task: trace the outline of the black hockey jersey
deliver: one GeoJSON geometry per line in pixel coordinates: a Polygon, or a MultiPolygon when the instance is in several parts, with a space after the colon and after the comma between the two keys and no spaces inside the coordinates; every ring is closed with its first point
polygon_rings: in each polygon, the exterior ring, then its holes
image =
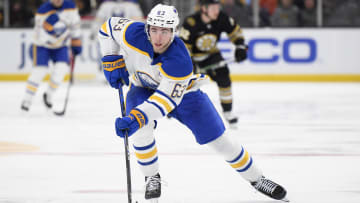
{"type": "Polygon", "coordinates": [[[216,45],[220,38],[221,32],[226,32],[231,42],[232,42],[236,45],[240,45],[244,43],[244,38],[240,26],[230,17],[221,11],[218,16],[217,20],[211,22],[206,25],[201,19],[201,13],[199,12],[185,18],[184,22],[179,34],[181,38],[184,42],[190,53],[190,54],[195,61],[201,61],[206,58],[210,55],[220,52],[216,45]]]}

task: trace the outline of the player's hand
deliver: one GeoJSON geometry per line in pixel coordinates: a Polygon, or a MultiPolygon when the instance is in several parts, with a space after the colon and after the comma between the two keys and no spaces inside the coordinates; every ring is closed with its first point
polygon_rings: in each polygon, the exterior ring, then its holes
{"type": "Polygon", "coordinates": [[[102,65],[106,79],[112,87],[118,89],[124,84],[129,85],[129,75],[125,65],[125,62],[122,55],[107,55],[109,56],[104,56],[102,59],[102,65]]]}
{"type": "Polygon", "coordinates": [[[82,47],[80,46],[73,46],[71,47],[72,51],[72,52],[74,56],[79,55],[82,51],[82,47]]]}
{"type": "Polygon", "coordinates": [[[72,53],[74,56],[79,55],[82,51],[82,44],[80,39],[75,39],[77,38],[71,40],[71,47],[72,53]]]}
{"type": "Polygon", "coordinates": [[[121,118],[120,117],[116,119],[115,124],[116,131],[117,135],[121,137],[125,137],[125,134],[127,130],[128,136],[130,136],[136,132],[136,131],[142,127],[147,124],[148,120],[146,116],[141,110],[137,109],[132,109],[134,110],[131,110],[129,115],[125,117],[121,118]]]}
{"type": "Polygon", "coordinates": [[[235,51],[235,60],[236,62],[240,62],[246,59],[247,57],[247,46],[245,45],[240,45],[239,47],[238,45],[235,51]]]}

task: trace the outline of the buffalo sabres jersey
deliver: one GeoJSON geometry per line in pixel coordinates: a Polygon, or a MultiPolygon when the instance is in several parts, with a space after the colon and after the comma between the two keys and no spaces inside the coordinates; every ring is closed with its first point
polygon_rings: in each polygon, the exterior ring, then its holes
{"type": "Polygon", "coordinates": [[[202,75],[193,75],[192,70],[192,62],[187,50],[181,39],[175,37],[172,43],[164,53],[160,54],[155,54],[152,46],[145,31],[145,24],[141,22],[137,22],[124,18],[112,17],[102,25],[98,35],[101,46],[102,55],[117,55],[120,53],[123,55],[127,69],[129,73],[131,83],[136,86],[147,88],[154,90],[154,94],[148,98],[145,102],[137,107],[147,114],[149,119],[155,120],[168,114],[180,103],[185,93],[195,89],[196,82],[207,78],[202,75]]]}
{"type": "Polygon", "coordinates": [[[190,16],[185,19],[179,35],[184,42],[194,60],[197,61],[201,61],[207,58],[211,54],[218,53],[220,52],[217,47],[217,43],[219,40],[222,32],[226,32],[229,38],[234,44],[238,45],[244,42],[242,31],[240,27],[234,20],[223,12],[221,10],[217,19],[208,23],[204,23],[201,19],[201,14],[202,13],[198,12],[190,16]]]}
{"type": "Polygon", "coordinates": [[[57,48],[70,45],[70,39],[80,39],[80,18],[77,7],[73,2],[68,0],[64,0],[63,5],[59,8],[54,7],[49,1],[41,5],[37,12],[35,16],[34,41],[34,44],[38,46],[43,46],[49,48],[57,48]]]}

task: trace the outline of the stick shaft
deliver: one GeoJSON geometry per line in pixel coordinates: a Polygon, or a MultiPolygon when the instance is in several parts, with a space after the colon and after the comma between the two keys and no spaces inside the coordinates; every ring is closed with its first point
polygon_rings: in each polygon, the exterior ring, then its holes
{"type": "MultiPolygon", "coordinates": [[[[129,146],[128,139],[128,135],[127,130],[124,137],[125,156],[126,166],[127,185],[128,199],[128,203],[131,203],[132,201],[132,192],[131,179],[130,160],[129,146]]],[[[120,105],[121,109],[122,117],[125,117],[126,115],[126,111],[124,98],[123,93],[122,87],[120,84],[119,91],[120,105]]]]}

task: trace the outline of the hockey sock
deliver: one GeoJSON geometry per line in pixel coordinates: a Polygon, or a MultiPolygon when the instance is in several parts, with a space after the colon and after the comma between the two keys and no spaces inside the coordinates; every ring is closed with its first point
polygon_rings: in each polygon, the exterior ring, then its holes
{"type": "Polygon", "coordinates": [[[227,112],[232,110],[232,101],[233,103],[232,94],[231,86],[225,88],[219,87],[219,93],[221,105],[224,112],[227,112]]]}
{"type": "Polygon", "coordinates": [[[47,67],[40,66],[38,67],[34,67],[29,77],[27,82],[25,94],[23,100],[24,101],[31,103],[33,97],[36,93],[39,87],[42,80],[45,76],[47,72],[47,67]]]}
{"type": "Polygon", "coordinates": [[[154,124],[151,124],[155,122],[150,122],[150,123],[137,131],[131,138],[133,142],[133,146],[139,167],[145,176],[152,176],[158,173],[159,171],[158,155],[156,141],[154,138],[153,133],[154,124]]]}
{"type": "Polygon", "coordinates": [[[68,72],[69,71],[69,67],[67,63],[63,62],[60,62],[56,63],[50,78],[48,88],[46,92],[48,97],[49,102],[50,101],[52,100],[52,96],[56,91],[63,81],[65,76],[68,72]]]}
{"type": "Polygon", "coordinates": [[[258,180],[262,176],[262,172],[257,168],[252,158],[245,148],[239,145],[236,145],[234,140],[228,135],[223,135],[211,142],[207,144],[217,152],[222,155],[229,164],[233,168],[245,179],[251,182],[258,180]]]}

